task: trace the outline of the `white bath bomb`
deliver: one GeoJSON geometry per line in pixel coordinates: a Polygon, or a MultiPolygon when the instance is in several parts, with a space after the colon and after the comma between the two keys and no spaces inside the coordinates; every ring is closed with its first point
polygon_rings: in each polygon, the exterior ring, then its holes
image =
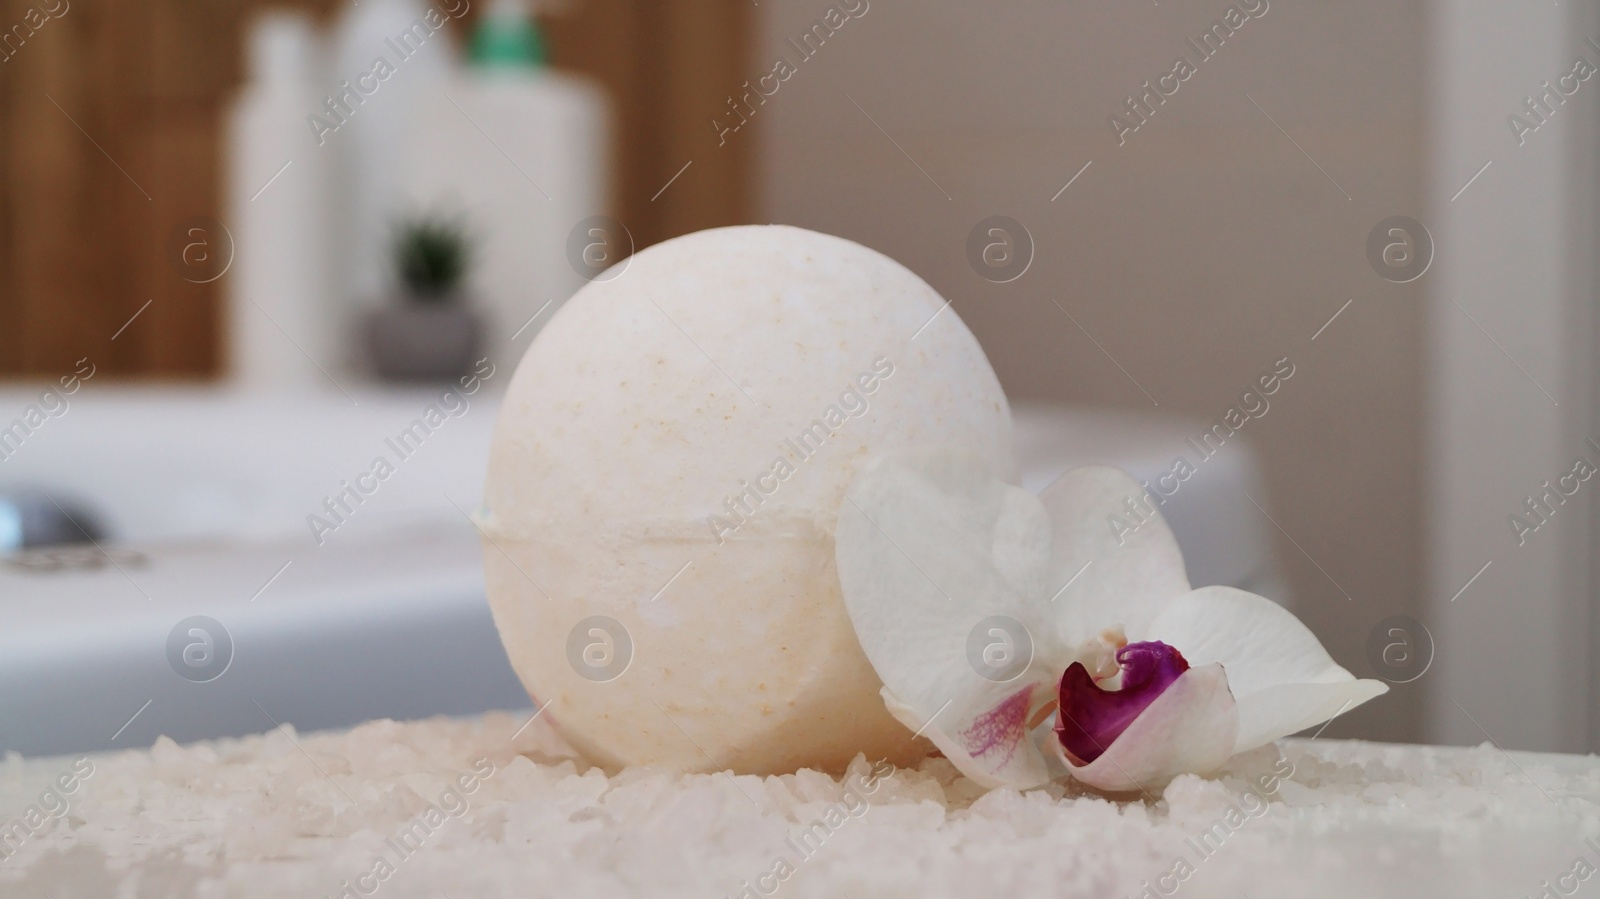
{"type": "Polygon", "coordinates": [[[786,226],[744,226],[703,231],[658,244],[627,260],[625,270],[579,290],[539,334],[514,374],[496,424],[483,509],[488,600],[511,663],[548,721],[581,752],[605,767],[650,763],[681,771],[787,772],[806,766],[840,770],[856,754],[909,762],[926,748],[883,708],[879,681],[858,643],[842,602],[832,543],[838,507],[855,470],[876,452],[940,444],[968,447],[1014,480],[1011,418],[1000,384],[973,336],[933,289],[894,260],[847,240],[786,226]]]}

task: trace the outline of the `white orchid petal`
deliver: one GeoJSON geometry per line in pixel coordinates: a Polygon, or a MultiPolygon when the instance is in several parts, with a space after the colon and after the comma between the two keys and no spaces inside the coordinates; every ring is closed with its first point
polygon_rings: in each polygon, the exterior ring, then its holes
{"type": "Polygon", "coordinates": [[[1266,688],[1239,700],[1240,730],[1235,752],[1245,752],[1289,735],[1323,723],[1387,691],[1387,684],[1371,679],[1356,679],[1329,682],[1285,684],[1266,688]]]}
{"type": "Polygon", "coordinates": [[[1069,470],[1038,495],[1052,522],[1051,550],[1046,587],[1063,640],[1069,647],[1093,638],[1109,625],[1122,624],[1130,638],[1138,640],[1164,605],[1190,589],[1180,549],[1168,525],[1153,508],[1143,488],[1126,473],[1106,466],[1084,466],[1069,470]]]}
{"type": "Polygon", "coordinates": [[[1150,637],[1177,647],[1191,665],[1222,664],[1239,707],[1240,729],[1237,751],[1245,751],[1327,720],[1387,691],[1387,686],[1376,680],[1359,680],[1335,662],[1314,635],[1294,615],[1268,599],[1235,588],[1215,586],[1193,590],[1170,603],[1152,623],[1150,637]]]}
{"type": "Polygon", "coordinates": [[[985,788],[1012,787],[1020,790],[1042,785],[1053,779],[1046,757],[1040,752],[1027,727],[1028,718],[1052,690],[1048,683],[1011,684],[1012,692],[963,720],[948,707],[930,720],[925,719],[912,707],[900,702],[885,687],[882,692],[886,707],[897,720],[929,739],[959,771],[985,788]],[[949,729],[936,723],[948,719],[949,729]]]}
{"type": "Polygon", "coordinates": [[[835,535],[836,558],[846,607],[864,651],[884,685],[885,703],[898,720],[932,740],[963,773],[987,786],[1034,786],[1048,780],[1044,760],[1028,737],[1026,724],[1034,709],[1053,698],[1051,690],[1065,662],[1039,609],[1050,525],[1036,497],[998,480],[976,457],[946,451],[876,457],[857,474],[842,503],[835,535]]]}
{"type": "Polygon", "coordinates": [[[1186,773],[1205,775],[1218,771],[1234,753],[1241,716],[1229,688],[1227,676],[1220,665],[1193,666],[1170,685],[1093,762],[1081,766],[1068,757],[1057,740],[1055,746],[1059,757],[1076,780],[1106,792],[1150,791],[1159,789],[1174,777],[1186,773]]]}

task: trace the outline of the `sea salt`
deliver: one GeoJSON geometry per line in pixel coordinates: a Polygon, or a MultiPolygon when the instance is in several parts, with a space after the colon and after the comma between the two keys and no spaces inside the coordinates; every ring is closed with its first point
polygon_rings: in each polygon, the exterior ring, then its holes
{"type": "MultiPolygon", "coordinates": [[[[70,798],[70,812],[20,843],[0,837],[0,896],[147,896],[204,899],[340,896],[371,871],[373,858],[480,758],[492,763],[461,816],[447,819],[383,881],[365,881],[387,897],[658,896],[910,897],[1025,894],[1107,897],[1536,895],[1566,873],[1600,833],[1600,762],[1592,757],[1507,755],[1490,746],[1461,749],[1291,740],[1239,757],[1217,778],[1181,777],[1151,796],[1104,798],[1075,786],[983,791],[937,757],[913,769],[886,769],[859,757],[846,772],[802,771],[783,776],[675,775],[645,769],[605,772],[582,763],[539,721],[511,739],[526,718],[496,712],[477,719],[371,723],[348,731],[301,735],[286,727],[256,737],[180,746],[165,738],[146,750],[93,755],[94,772],[70,798]],[[871,791],[849,790],[882,769],[871,791]]],[[[12,756],[0,763],[0,827],[22,813],[74,759],[12,756]]]]}

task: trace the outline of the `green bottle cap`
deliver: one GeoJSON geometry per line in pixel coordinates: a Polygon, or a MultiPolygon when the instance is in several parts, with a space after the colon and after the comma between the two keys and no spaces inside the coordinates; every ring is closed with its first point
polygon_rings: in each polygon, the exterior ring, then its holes
{"type": "Polygon", "coordinates": [[[469,59],[474,66],[488,68],[517,68],[536,69],[545,67],[547,59],[543,38],[535,22],[521,4],[501,2],[494,5],[482,19],[474,31],[470,42],[469,59]]]}

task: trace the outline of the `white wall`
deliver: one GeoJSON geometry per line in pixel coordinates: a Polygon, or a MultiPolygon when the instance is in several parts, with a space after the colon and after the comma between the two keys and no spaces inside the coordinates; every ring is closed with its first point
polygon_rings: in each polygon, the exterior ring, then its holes
{"type": "Polygon", "coordinates": [[[1590,699],[1590,520],[1600,479],[1591,480],[1521,545],[1508,520],[1546,480],[1569,472],[1580,455],[1600,463],[1600,453],[1584,441],[1594,435],[1593,398],[1594,123],[1600,106],[1600,77],[1591,78],[1519,147],[1506,120],[1541,83],[1568,72],[1580,53],[1599,66],[1600,18],[1581,4],[1477,4],[1438,2],[1431,11],[1434,111],[1427,209],[1440,252],[1429,280],[1429,346],[1428,507],[1431,523],[1427,594],[1439,650],[1427,710],[1428,734],[1436,740],[1538,749],[1592,750],[1590,699]],[[1464,593],[1461,589],[1487,562],[1491,565],[1464,593]],[[1461,190],[1475,172],[1492,160],[1476,182],[1461,190]]]}
{"type": "MultiPolygon", "coordinates": [[[[1121,147],[1107,120],[1141,82],[1169,72],[1175,57],[1235,0],[1164,2],[871,0],[868,12],[839,29],[729,140],[759,140],[763,218],[839,233],[899,258],[946,295],[985,346],[1010,396],[1218,417],[1259,374],[1287,355],[1298,371],[1245,432],[1263,459],[1272,514],[1294,542],[1269,526],[1291,579],[1296,609],[1344,665],[1367,676],[1366,639],[1380,620],[1399,612],[1421,617],[1424,292],[1428,279],[1400,286],[1379,278],[1365,259],[1366,234],[1388,215],[1425,216],[1425,7],[1360,0],[1333,4],[1271,0],[1264,14],[1247,22],[1121,147]],[[1038,250],[1026,275],[1008,285],[986,282],[969,266],[964,243],[976,222],[996,213],[1018,219],[1031,231],[1038,250]],[[1058,199],[1051,198],[1090,159],[1093,164],[1058,199]],[[1348,300],[1351,305],[1313,342],[1311,338],[1348,300]]],[[[1436,672],[1336,721],[1326,733],[1419,740],[1421,698],[1436,672]]],[[[761,75],[831,0],[765,1],[751,77],[761,75]]]]}

